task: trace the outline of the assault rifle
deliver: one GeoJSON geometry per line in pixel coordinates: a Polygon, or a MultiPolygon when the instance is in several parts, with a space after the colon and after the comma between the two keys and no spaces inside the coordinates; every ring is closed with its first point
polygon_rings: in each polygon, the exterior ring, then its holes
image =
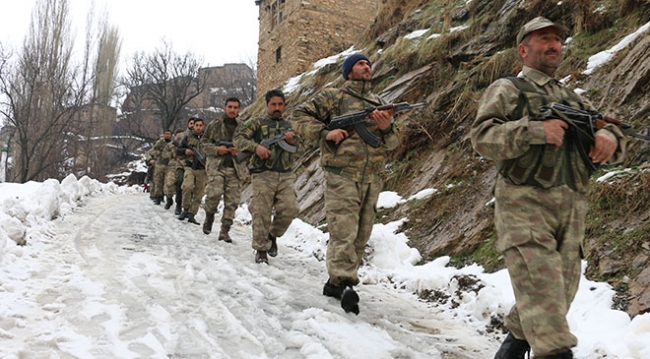
{"type": "Polygon", "coordinates": [[[219,146],[225,146],[227,148],[233,148],[234,146],[233,142],[227,141],[221,141],[216,145],[219,146]]]}
{"type": "Polygon", "coordinates": [[[206,166],[206,162],[205,158],[201,155],[197,148],[192,146],[193,147],[188,147],[194,154],[195,158],[199,161],[204,168],[208,168],[206,166]]]}
{"type": "Polygon", "coordinates": [[[327,126],[327,130],[353,128],[365,142],[375,148],[379,146],[380,138],[369,131],[364,122],[368,119],[369,114],[375,110],[388,111],[393,115],[395,113],[423,107],[429,105],[428,101],[423,102],[411,105],[407,102],[403,102],[373,107],[360,111],[334,117],[331,120],[327,126]]]}
{"type": "Polygon", "coordinates": [[[585,135],[593,140],[594,133],[608,124],[612,124],[619,128],[626,136],[646,141],[650,141],[650,136],[634,133],[630,124],[624,123],[617,119],[604,115],[598,111],[590,110],[581,110],[562,104],[553,102],[541,108],[537,120],[558,119],[562,119],[570,125],[576,127],[578,131],[585,135]]]}
{"type": "MultiPolygon", "coordinates": [[[[274,145],[278,145],[282,149],[290,153],[295,153],[297,149],[296,146],[289,144],[284,138],[286,134],[294,130],[289,130],[276,135],[276,136],[265,139],[260,142],[260,145],[268,149],[269,149],[274,145]]],[[[246,151],[242,151],[233,156],[238,164],[246,160],[252,156],[253,152],[246,151]]]]}

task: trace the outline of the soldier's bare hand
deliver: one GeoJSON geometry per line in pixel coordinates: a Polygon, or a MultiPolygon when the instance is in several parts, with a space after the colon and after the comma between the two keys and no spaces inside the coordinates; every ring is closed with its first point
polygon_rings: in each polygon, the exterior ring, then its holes
{"type": "Polygon", "coordinates": [[[229,149],[225,146],[218,146],[217,151],[217,152],[219,156],[223,156],[229,153],[229,149]]]}
{"type": "Polygon", "coordinates": [[[610,160],[613,155],[616,151],[617,145],[616,141],[612,140],[608,135],[601,133],[597,133],[595,136],[595,143],[591,150],[589,154],[590,159],[595,163],[605,163],[610,160]]]}
{"type": "Polygon", "coordinates": [[[192,150],[188,149],[185,150],[185,155],[188,156],[193,156],[194,154],[194,152],[192,150]]]}
{"type": "Polygon", "coordinates": [[[290,131],[285,134],[284,139],[286,142],[292,145],[294,145],[295,144],[294,133],[293,131],[290,131]]]}
{"type": "Polygon", "coordinates": [[[239,153],[240,152],[237,148],[231,147],[233,148],[228,148],[228,152],[232,155],[234,156],[235,155],[239,153]]]}
{"type": "Polygon", "coordinates": [[[347,131],[343,129],[335,129],[330,131],[329,131],[326,136],[326,140],[332,141],[337,145],[342,141],[348,137],[349,135],[347,131]]]}
{"type": "Polygon", "coordinates": [[[374,120],[377,124],[380,130],[385,130],[390,126],[391,122],[391,116],[390,112],[386,111],[383,111],[375,110],[369,114],[369,117],[374,120]]]}
{"type": "Polygon", "coordinates": [[[149,161],[151,162],[149,162],[151,166],[154,166],[156,161],[153,159],[151,160],[149,161]]]}
{"type": "Polygon", "coordinates": [[[268,149],[260,145],[257,145],[255,148],[255,154],[260,158],[263,160],[264,160],[270,157],[271,153],[272,152],[268,149]]]}
{"type": "Polygon", "coordinates": [[[568,124],[560,119],[552,119],[543,121],[543,126],[546,137],[546,143],[558,146],[562,145],[565,133],[568,128],[568,124]]]}

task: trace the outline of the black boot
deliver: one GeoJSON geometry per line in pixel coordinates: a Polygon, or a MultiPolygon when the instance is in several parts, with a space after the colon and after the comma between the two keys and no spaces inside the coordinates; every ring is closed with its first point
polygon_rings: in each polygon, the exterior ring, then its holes
{"type": "Polygon", "coordinates": [[[188,218],[188,211],[187,209],[183,209],[179,216],[178,215],[178,219],[182,221],[183,220],[187,218],[188,218]]]}
{"type": "Polygon", "coordinates": [[[222,224],[221,227],[218,239],[221,240],[222,240],[227,243],[232,243],[232,240],[230,236],[229,235],[229,230],[231,226],[230,225],[222,224]]]}
{"type": "Polygon", "coordinates": [[[214,218],[215,214],[213,213],[206,212],[206,217],[202,227],[203,233],[207,235],[211,233],[214,221],[214,218]]]}
{"type": "Polygon", "coordinates": [[[340,300],[344,290],[345,289],[341,286],[332,285],[328,279],[323,288],[323,295],[335,298],[339,300],[340,300]]]}
{"type": "Polygon", "coordinates": [[[173,199],[171,197],[167,196],[166,199],[166,203],[164,207],[166,211],[167,210],[173,205],[173,199]]]}
{"type": "Polygon", "coordinates": [[[272,257],[276,257],[278,253],[278,249],[277,244],[276,237],[272,236],[269,232],[268,237],[271,242],[271,246],[268,252],[268,255],[272,257]]]}
{"type": "Polygon", "coordinates": [[[162,201],[162,197],[157,196],[159,197],[154,197],[154,199],[153,200],[155,205],[160,205],[162,201]]]}
{"type": "Polygon", "coordinates": [[[530,347],[529,343],[525,340],[518,339],[514,337],[511,332],[506,337],[501,346],[495,355],[494,359],[525,359],[525,354],[528,353],[530,358],[530,347]]]}
{"type": "Polygon", "coordinates": [[[180,202],[178,202],[175,209],[175,215],[180,215],[182,212],[182,208],[180,202]]]}
{"type": "Polygon", "coordinates": [[[187,216],[189,224],[190,223],[191,223],[199,225],[200,223],[195,219],[194,214],[188,214],[187,216]]]}
{"type": "Polygon", "coordinates": [[[359,309],[358,304],[360,299],[358,295],[354,290],[352,285],[347,285],[343,292],[341,296],[341,306],[346,313],[352,312],[356,315],[360,314],[359,313],[359,309]]]}
{"type": "Polygon", "coordinates": [[[261,264],[259,263],[264,263],[268,264],[268,260],[267,253],[268,252],[264,251],[257,250],[256,252],[255,259],[255,263],[261,264]]]}

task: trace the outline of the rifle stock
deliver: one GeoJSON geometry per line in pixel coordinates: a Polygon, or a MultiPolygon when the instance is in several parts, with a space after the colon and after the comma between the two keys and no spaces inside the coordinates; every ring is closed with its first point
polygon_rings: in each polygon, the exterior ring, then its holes
{"type": "Polygon", "coordinates": [[[366,143],[373,147],[379,147],[380,138],[369,131],[365,123],[371,113],[376,110],[390,112],[391,116],[396,113],[422,107],[429,105],[429,101],[424,101],[424,102],[411,105],[407,102],[393,103],[370,108],[360,111],[334,117],[327,125],[327,130],[353,128],[366,143]]]}

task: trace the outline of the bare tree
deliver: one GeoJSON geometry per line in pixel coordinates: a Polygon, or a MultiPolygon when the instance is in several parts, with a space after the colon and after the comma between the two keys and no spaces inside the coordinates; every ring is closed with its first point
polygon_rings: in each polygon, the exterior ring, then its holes
{"type": "Polygon", "coordinates": [[[121,126],[128,129],[129,133],[152,141],[158,138],[165,129],[184,126],[181,116],[186,105],[203,91],[205,87],[205,77],[200,75],[201,61],[191,53],[180,55],[173,51],[171,45],[165,42],[162,48],[155,50],[152,54],[136,53],[123,81],[123,85],[130,91],[122,107],[123,115],[120,121],[126,121],[121,126]]]}
{"type": "Polygon", "coordinates": [[[90,175],[96,177],[106,172],[110,166],[119,160],[121,154],[114,146],[110,146],[111,138],[116,118],[116,109],[110,106],[116,97],[117,71],[121,42],[118,29],[114,26],[110,26],[106,20],[109,16],[105,13],[97,30],[95,30],[93,9],[89,13],[87,27],[83,78],[92,80],[92,87],[85,104],[79,114],[75,132],[77,139],[74,150],[74,173],[78,175],[90,175]],[[96,55],[90,56],[92,51],[96,51],[96,55]],[[89,64],[93,62],[93,67],[89,64]]]}
{"type": "Polygon", "coordinates": [[[12,154],[13,162],[12,180],[20,182],[64,177],[66,164],[66,141],[76,114],[82,102],[85,86],[75,78],[76,69],[71,66],[72,42],[70,31],[68,0],[39,0],[33,12],[29,33],[24,42],[18,63],[8,71],[0,73],[0,90],[6,99],[6,103],[0,108],[9,125],[15,128],[14,146],[12,154]]]}

